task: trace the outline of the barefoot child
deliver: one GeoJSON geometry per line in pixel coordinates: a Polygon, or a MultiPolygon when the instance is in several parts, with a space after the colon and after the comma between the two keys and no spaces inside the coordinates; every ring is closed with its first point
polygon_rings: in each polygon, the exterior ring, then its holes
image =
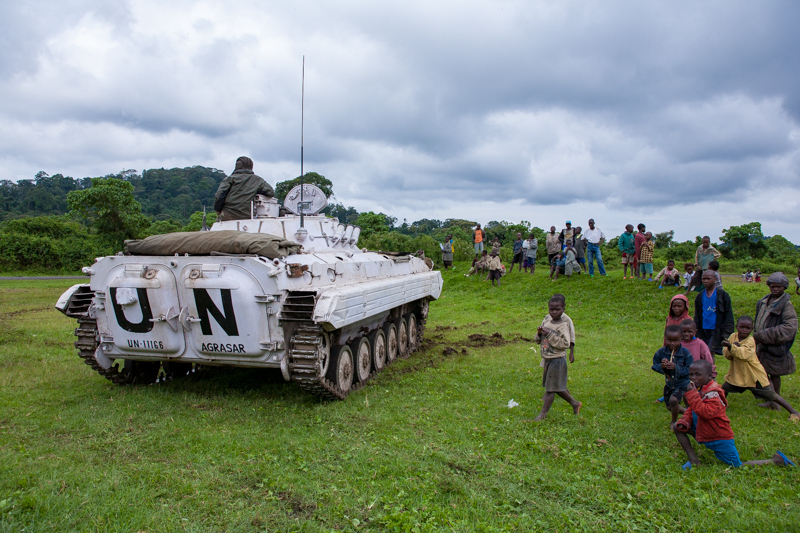
{"type": "Polygon", "coordinates": [[[688,407],[679,421],[671,425],[672,429],[687,456],[688,462],[682,466],[687,470],[693,466],[699,465],[699,461],[687,435],[692,435],[698,443],[702,444],[712,451],[719,460],[732,466],[774,464],[781,466],[791,466],[795,464],[779,451],[770,460],[759,460],[742,463],[734,442],[734,435],[726,413],[727,403],[724,390],[711,379],[711,366],[705,359],[693,363],[690,368],[688,390],[685,396],[688,407]]]}
{"type": "Polygon", "coordinates": [[[652,277],[653,275],[653,265],[654,243],[652,240],[652,233],[648,231],[644,234],[645,240],[640,246],[638,264],[639,262],[639,272],[642,276],[642,280],[646,277],[648,281],[653,281],[652,277]]]}
{"type": "Polygon", "coordinates": [[[624,272],[623,280],[627,279],[628,266],[630,265],[631,271],[631,275],[633,273],[635,258],[635,237],[633,233],[633,224],[629,224],[625,226],[625,232],[618,238],[618,248],[621,253],[621,261],[623,266],[624,272]]]}
{"type": "Polygon", "coordinates": [[[486,252],[484,249],[483,255],[476,253],[474,258],[472,262],[472,266],[468,272],[463,275],[466,277],[468,277],[474,273],[479,272],[485,265],[485,260],[486,252]]]}
{"type": "Polygon", "coordinates": [[[527,265],[530,269],[530,274],[534,274],[538,248],[538,240],[535,235],[531,233],[528,240],[528,246],[525,250],[525,256],[527,263],[527,265]]]}
{"type": "Polygon", "coordinates": [[[565,298],[561,295],[554,295],[549,301],[548,308],[549,312],[538,329],[534,342],[541,344],[541,365],[543,369],[543,378],[542,382],[545,389],[544,403],[540,413],[534,421],[541,421],[545,419],[553,403],[556,394],[566,401],[572,406],[574,414],[579,414],[582,404],[571,396],[567,388],[567,369],[566,356],[568,348],[570,363],[574,362],[574,341],[570,341],[574,333],[571,319],[564,314],[565,306],[565,298]]]}
{"type": "Polygon", "coordinates": [[[550,263],[550,279],[552,280],[555,272],[565,265],[564,253],[559,252],[555,254],[550,263]]]}
{"type": "Polygon", "coordinates": [[[800,414],[783,398],[774,391],[769,383],[767,375],[756,354],[756,345],[751,333],[754,327],[752,318],[748,316],[741,316],[736,324],[736,332],[732,333],[728,339],[722,341],[723,355],[731,361],[729,371],[722,386],[726,394],[737,393],[742,393],[748,390],[757,398],[761,398],[769,402],[773,402],[789,411],[791,420],[800,420],[800,414]]]}
{"type": "Polygon", "coordinates": [[[674,424],[683,411],[680,402],[689,385],[689,367],[693,361],[691,353],[681,346],[681,327],[676,325],[670,325],[665,329],[664,341],[665,345],[654,354],[652,370],[665,375],[665,384],[663,394],[665,405],[670,411],[672,415],[671,423],[674,424]]]}
{"type": "MultiPolygon", "coordinates": [[[[567,239],[565,242],[565,248],[563,252],[564,270],[564,274],[569,278],[574,272],[581,273],[581,268],[580,264],[577,260],[574,246],[571,239],[567,239]]],[[[556,268],[555,273],[554,282],[558,279],[560,268],[556,268]]]]}
{"type": "Polygon", "coordinates": [[[444,267],[444,271],[452,267],[453,259],[452,235],[448,235],[444,243],[439,245],[442,252],[442,259],[444,267]]]}
{"type": "Polygon", "coordinates": [[[675,268],[675,261],[670,259],[667,263],[667,266],[660,271],[656,276],[655,281],[659,281],[662,277],[664,278],[663,282],[659,284],[659,289],[662,289],[665,285],[670,286],[680,286],[681,273],[675,268]]]}
{"type": "Polygon", "coordinates": [[[524,254],[523,250],[524,246],[524,242],[521,233],[517,233],[516,238],[513,244],[513,254],[511,263],[511,267],[509,273],[513,272],[515,264],[519,265],[518,269],[521,273],[523,266],[524,254]]]}
{"type": "Polygon", "coordinates": [[[497,280],[497,286],[500,287],[501,271],[502,264],[497,252],[493,250],[490,255],[490,258],[487,264],[487,267],[489,271],[489,275],[488,277],[491,281],[493,287],[495,284],[495,280],[497,280]]]}
{"type": "Polygon", "coordinates": [[[700,273],[695,271],[694,265],[691,263],[685,263],[684,266],[685,272],[683,277],[685,281],[683,287],[686,291],[687,296],[692,290],[698,287],[702,287],[702,285],[700,277],[700,273]]]}

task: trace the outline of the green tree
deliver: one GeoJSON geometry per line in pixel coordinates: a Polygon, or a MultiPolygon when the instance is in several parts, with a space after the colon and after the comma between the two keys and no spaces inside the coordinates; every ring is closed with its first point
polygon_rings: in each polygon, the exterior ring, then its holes
{"type": "Polygon", "coordinates": [[[342,203],[334,203],[329,205],[321,212],[331,217],[338,219],[341,224],[355,224],[359,215],[358,211],[353,206],[346,208],[342,203]]]}
{"type": "MultiPolygon", "coordinates": [[[[189,223],[183,227],[181,231],[199,231],[202,229],[203,221],[203,211],[197,211],[190,216],[189,223]]],[[[206,214],[206,224],[209,228],[216,222],[217,214],[212,210],[206,214]]]]}
{"type": "Polygon", "coordinates": [[[141,233],[142,238],[150,236],[183,231],[183,226],[179,223],[171,219],[169,220],[162,220],[154,222],[141,233]]]}
{"type": "Polygon", "coordinates": [[[776,235],[767,239],[766,238],[767,254],[766,254],[768,258],[775,259],[791,260],[792,262],[796,262],[798,255],[798,251],[796,246],[781,235],[776,235]]]}
{"type": "Polygon", "coordinates": [[[49,237],[53,239],[64,239],[73,236],[88,236],[85,226],[64,216],[40,216],[38,217],[28,217],[11,220],[0,224],[0,231],[6,233],[26,234],[39,237],[49,237]]]}
{"type": "Polygon", "coordinates": [[[361,238],[368,239],[374,234],[379,233],[389,232],[392,228],[391,222],[387,216],[382,213],[375,213],[371,211],[359,214],[355,224],[361,228],[361,238]]]}
{"type": "Polygon", "coordinates": [[[670,247],[666,249],[663,258],[667,260],[671,259],[676,261],[676,265],[682,268],[682,264],[686,262],[694,262],[694,257],[698,244],[694,241],[688,240],[680,243],[672,242],[670,247]]]}
{"type": "Polygon", "coordinates": [[[123,240],[138,237],[150,224],[149,219],[141,213],[141,204],[134,199],[133,193],[134,187],[130,182],[115,178],[91,178],[92,186],[87,189],[68,193],[67,198],[68,205],[71,213],[88,220],[92,228],[109,243],[121,248],[123,240]]]}
{"type": "Polygon", "coordinates": [[[668,248],[673,245],[674,230],[670,230],[668,231],[655,234],[655,240],[654,244],[656,249],[661,249],[668,248]]]}
{"type": "MultiPolygon", "coordinates": [[[[332,182],[323,176],[315,172],[308,172],[303,175],[303,182],[315,185],[321,189],[325,194],[327,199],[333,195],[332,182]]],[[[300,177],[298,177],[293,179],[277,183],[275,189],[276,199],[282,204],[286,196],[291,189],[300,184],[300,177]]]]}
{"type": "Polygon", "coordinates": [[[493,221],[489,221],[483,228],[486,233],[486,242],[489,243],[493,242],[495,238],[499,240],[502,245],[507,231],[506,224],[503,222],[493,221]]]}
{"type": "MultiPolygon", "coordinates": [[[[450,232],[457,228],[463,231],[463,232],[471,237],[472,232],[476,226],[477,222],[461,219],[446,219],[444,223],[440,223],[440,227],[447,228],[450,232]]],[[[414,225],[416,225],[420,222],[415,222],[414,225]]],[[[439,222],[434,220],[433,222],[439,222]]]]}
{"type": "Polygon", "coordinates": [[[720,250],[726,257],[738,259],[761,258],[767,253],[767,246],[759,222],[753,222],[739,226],[732,226],[724,231],[720,239],[724,243],[720,250]]]}

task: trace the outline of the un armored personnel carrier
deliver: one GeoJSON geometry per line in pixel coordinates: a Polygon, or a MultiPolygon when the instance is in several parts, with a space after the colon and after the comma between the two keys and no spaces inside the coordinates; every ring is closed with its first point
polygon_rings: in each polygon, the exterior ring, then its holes
{"type": "Polygon", "coordinates": [[[55,307],[78,322],[76,347],[85,363],[116,384],[152,383],[161,375],[183,376],[202,366],[224,366],[280,369],[285,380],[294,382],[313,394],[326,399],[341,399],[391,362],[414,351],[421,343],[430,301],[439,297],[442,289],[441,273],[432,271],[432,263],[409,253],[381,253],[357,249],[360,228],[339,224],[337,220],[317,214],[327,205],[323,191],[309,184],[291,190],[284,203],[291,214],[282,215],[276,200],[257,196],[250,219],[216,222],[209,231],[182,234],[195,242],[164,249],[168,241],[182,236],[157,236],[162,247],[147,246],[149,240],[130,242],[129,253],[100,258],[90,267],[84,267],[90,283],[73,286],[62,295],[55,307]],[[273,239],[268,246],[249,245],[264,238],[273,239]]]}

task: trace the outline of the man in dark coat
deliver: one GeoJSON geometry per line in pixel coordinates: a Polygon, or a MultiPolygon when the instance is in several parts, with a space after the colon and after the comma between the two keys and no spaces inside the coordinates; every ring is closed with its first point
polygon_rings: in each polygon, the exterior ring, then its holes
{"type": "Polygon", "coordinates": [[[706,343],[713,354],[722,355],[722,347],[721,342],[726,339],[733,333],[735,326],[730,296],[721,288],[715,287],[716,279],[714,271],[706,270],[702,276],[703,290],[698,293],[695,302],[695,314],[694,319],[697,330],[697,337],[701,339],[706,343]]]}
{"type": "Polygon", "coordinates": [[[233,173],[221,182],[215,196],[215,202],[214,207],[220,221],[247,219],[251,218],[251,204],[257,193],[269,197],[274,197],[274,190],[267,182],[253,172],[253,162],[249,157],[238,157],[236,167],[233,173]]]}
{"type": "MultiPolygon", "coordinates": [[[[756,343],[756,351],[758,358],[765,370],[776,393],[780,396],[781,376],[791,374],[796,371],[796,363],[793,355],[790,350],[796,337],[798,325],[797,315],[789,296],[785,291],[789,284],[788,278],[781,272],[775,272],[766,281],[771,293],[758,301],[756,305],[756,314],[753,337],[756,343]]],[[[776,408],[771,401],[760,405],[764,407],[776,408]]]]}

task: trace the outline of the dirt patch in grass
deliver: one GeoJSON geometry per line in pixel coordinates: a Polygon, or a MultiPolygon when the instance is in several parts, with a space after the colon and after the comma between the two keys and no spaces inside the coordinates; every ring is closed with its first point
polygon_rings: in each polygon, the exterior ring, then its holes
{"type": "Polygon", "coordinates": [[[490,334],[478,333],[469,334],[466,338],[458,340],[446,340],[442,334],[436,334],[432,335],[423,341],[423,350],[431,348],[436,348],[444,344],[442,355],[454,355],[458,353],[467,354],[467,348],[498,347],[513,343],[524,342],[533,342],[533,339],[528,338],[518,334],[515,334],[505,337],[499,332],[488,333],[490,334]]]}
{"type": "MultiPolygon", "coordinates": [[[[441,331],[449,331],[458,329],[457,327],[447,326],[438,326],[432,335],[426,336],[423,340],[421,351],[435,354],[419,361],[412,366],[397,370],[402,374],[417,371],[423,368],[436,368],[443,358],[469,354],[469,349],[489,347],[498,347],[521,342],[534,342],[531,339],[515,333],[505,338],[500,332],[484,333],[473,333],[461,339],[449,340],[445,338],[441,331]]],[[[472,324],[471,330],[477,324],[472,324]]]]}
{"type": "Polygon", "coordinates": [[[292,517],[301,518],[301,517],[306,518],[310,517],[318,508],[318,504],[311,502],[305,502],[291,492],[281,492],[277,494],[277,499],[283,502],[291,509],[290,513],[292,517]]]}
{"type": "Polygon", "coordinates": [[[53,310],[53,306],[47,305],[49,306],[42,306],[31,308],[23,309],[11,312],[0,314],[0,320],[4,320],[16,318],[28,314],[35,313],[45,311],[53,310]]]}
{"type": "Polygon", "coordinates": [[[489,321],[484,321],[479,324],[475,323],[467,323],[459,326],[447,325],[438,325],[433,328],[433,331],[436,332],[453,331],[466,328],[474,328],[480,326],[484,326],[491,323],[489,321]]]}
{"type": "Polygon", "coordinates": [[[476,470],[467,466],[460,465],[456,463],[452,462],[446,462],[447,466],[451,469],[459,473],[471,475],[475,474],[476,470]]]}

